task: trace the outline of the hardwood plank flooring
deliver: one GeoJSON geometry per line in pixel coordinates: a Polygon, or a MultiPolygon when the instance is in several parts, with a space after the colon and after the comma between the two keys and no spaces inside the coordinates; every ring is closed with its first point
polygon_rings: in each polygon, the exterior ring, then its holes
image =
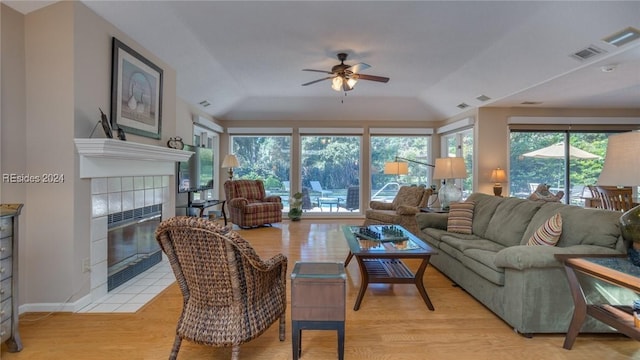
{"type": "MultiPolygon", "coordinates": [[[[640,343],[618,334],[580,334],[572,350],[563,350],[564,334],[537,334],[530,340],[516,333],[505,323],[431,266],[423,280],[436,311],[429,311],[413,285],[370,285],[359,311],[352,311],[360,282],[357,262],[353,260],[347,268],[347,306],[345,356],[347,360],[370,359],[442,360],[475,359],[507,360],[572,359],[640,359],[640,343]]],[[[20,327],[24,348],[21,353],[8,353],[3,343],[0,356],[2,360],[25,359],[168,359],[174,337],[176,321],[181,310],[182,300],[178,287],[174,284],[135,314],[78,314],[62,313],[46,314],[30,313],[21,315],[20,327]]],[[[264,259],[282,251],[289,259],[289,274],[295,261],[343,261],[349,251],[340,232],[339,223],[358,223],[358,221],[316,220],[304,219],[299,222],[277,224],[273,227],[239,231],[264,259]]],[[[241,347],[241,359],[291,359],[291,329],[288,311],[286,341],[278,341],[277,323],[258,338],[241,347]]],[[[335,331],[302,331],[302,360],[337,359],[337,337],[335,331]]],[[[213,348],[184,341],[178,359],[230,359],[230,348],[213,348]]],[[[414,271],[418,263],[407,262],[414,271]]]]}

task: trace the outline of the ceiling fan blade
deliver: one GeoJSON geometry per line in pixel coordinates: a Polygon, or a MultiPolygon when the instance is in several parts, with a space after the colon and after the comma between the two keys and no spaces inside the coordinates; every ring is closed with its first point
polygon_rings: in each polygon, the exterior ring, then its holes
{"type": "Polygon", "coordinates": [[[331,72],[323,70],[307,69],[302,69],[302,71],[321,72],[319,73],[334,74],[331,72]]]}
{"type": "Polygon", "coordinates": [[[376,76],[372,75],[358,74],[354,74],[354,77],[361,80],[367,80],[371,81],[382,82],[387,83],[389,80],[389,78],[387,77],[376,76]]]}
{"type": "Polygon", "coordinates": [[[347,69],[353,73],[358,73],[363,70],[370,68],[371,66],[365,63],[361,63],[363,62],[353,65],[347,69]]]}
{"type": "Polygon", "coordinates": [[[320,79],[316,80],[306,83],[302,84],[302,86],[306,86],[309,85],[326,80],[334,78],[336,76],[329,76],[331,77],[327,77],[320,79]]]}

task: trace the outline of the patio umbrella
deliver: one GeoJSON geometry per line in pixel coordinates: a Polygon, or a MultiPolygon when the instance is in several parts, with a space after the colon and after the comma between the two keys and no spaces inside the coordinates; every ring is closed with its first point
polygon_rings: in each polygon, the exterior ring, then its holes
{"type": "MultiPolygon", "coordinates": [[[[559,142],[559,143],[526,153],[521,155],[525,157],[540,158],[546,158],[561,159],[565,157],[565,146],[564,142],[559,142]]],[[[570,145],[569,150],[570,158],[575,159],[601,159],[601,157],[570,145]]]]}
{"type": "MultiPolygon", "coordinates": [[[[570,188],[569,163],[569,159],[565,158],[565,142],[559,142],[559,143],[526,153],[521,155],[524,157],[547,159],[564,159],[565,161],[565,166],[567,170],[565,173],[565,190],[570,188]]],[[[569,146],[569,154],[570,159],[601,159],[601,157],[570,145],[569,146]]],[[[569,196],[568,192],[565,197],[566,204],[569,203],[569,196]]]]}

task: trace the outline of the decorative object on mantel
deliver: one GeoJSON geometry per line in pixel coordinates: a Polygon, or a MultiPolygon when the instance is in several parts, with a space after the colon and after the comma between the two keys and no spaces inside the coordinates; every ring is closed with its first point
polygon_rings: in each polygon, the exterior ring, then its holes
{"type": "Polygon", "coordinates": [[[226,154],[221,167],[224,168],[228,168],[229,180],[233,180],[233,168],[235,168],[239,167],[239,163],[237,157],[233,154],[226,154]]]}
{"type": "Polygon", "coordinates": [[[168,140],[167,145],[170,148],[181,150],[185,149],[184,148],[184,144],[183,141],[181,137],[175,136],[177,137],[173,137],[168,140]]]}
{"type": "Polygon", "coordinates": [[[92,130],[92,131],[89,137],[90,138],[92,137],[98,125],[101,124],[104,131],[106,137],[109,138],[113,138],[112,130],[109,122],[106,116],[100,108],[99,109],[99,110],[101,114],[101,120],[98,121],[92,130]]]}
{"type": "Polygon", "coordinates": [[[118,140],[119,139],[123,141],[126,141],[126,136],[124,130],[122,128],[118,128],[117,131],[118,140]]]}
{"type": "Polygon", "coordinates": [[[160,139],[161,130],[163,70],[131,48],[121,42],[114,37],[112,41],[112,52],[111,117],[115,128],[122,128],[130,133],[156,139],[160,139]]]}
{"type": "Polygon", "coordinates": [[[493,186],[494,195],[497,196],[502,196],[502,187],[501,183],[505,182],[506,180],[506,174],[505,170],[499,167],[495,169],[493,169],[491,175],[491,179],[490,181],[495,183],[494,188],[493,186]]]}
{"type": "MultiPolygon", "coordinates": [[[[630,186],[640,186],[640,138],[640,131],[633,131],[609,136],[604,164],[598,180],[598,185],[630,186]]],[[[640,206],[637,206],[623,213],[620,219],[621,232],[624,239],[632,243],[628,250],[630,261],[637,266],[640,266],[640,206]]]]}

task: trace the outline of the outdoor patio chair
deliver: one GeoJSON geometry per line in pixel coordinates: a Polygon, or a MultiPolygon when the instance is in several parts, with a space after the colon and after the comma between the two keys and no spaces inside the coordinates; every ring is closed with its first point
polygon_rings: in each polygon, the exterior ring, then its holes
{"type": "Polygon", "coordinates": [[[260,258],[248,242],[231,229],[203,218],[179,216],[164,220],[156,230],[155,237],[169,261],[183,296],[183,309],[178,321],[172,350],[169,359],[176,359],[183,339],[199,344],[217,347],[232,347],[232,360],[239,359],[240,345],[258,337],[275,322],[279,320],[279,339],[284,342],[286,309],[287,259],[283,254],[278,254],[265,261],[260,258]]]}
{"type": "Polygon", "coordinates": [[[321,185],[319,181],[310,181],[310,185],[313,191],[318,192],[321,194],[321,197],[326,197],[324,196],[328,195],[332,194],[332,192],[327,190],[324,190],[321,185]]]}
{"type": "Polygon", "coordinates": [[[343,208],[350,211],[357,210],[359,209],[359,186],[350,186],[347,190],[347,194],[346,199],[338,198],[338,208],[342,207],[343,208]]]}

